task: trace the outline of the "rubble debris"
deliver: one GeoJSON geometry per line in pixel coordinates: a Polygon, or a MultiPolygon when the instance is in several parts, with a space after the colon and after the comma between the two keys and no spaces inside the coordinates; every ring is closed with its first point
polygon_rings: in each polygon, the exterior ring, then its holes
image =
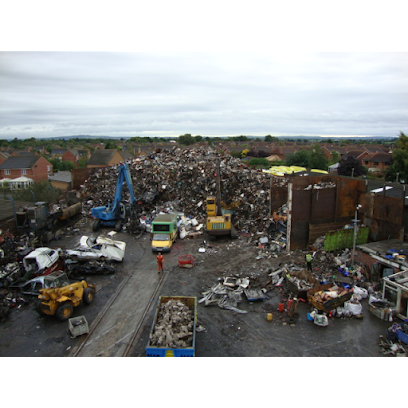
{"type": "Polygon", "coordinates": [[[94,275],[100,274],[104,275],[116,273],[116,266],[114,262],[109,262],[97,260],[93,260],[86,262],[80,262],[74,261],[72,262],[66,261],[66,272],[69,277],[75,277],[85,275],[96,274],[94,275]]]}
{"type": "Polygon", "coordinates": [[[0,288],[6,288],[20,279],[22,274],[22,271],[18,262],[7,263],[4,267],[3,266],[0,270],[0,288]]]}
{"type": "Polygon", "coordinates": [[[353,294],[352,289],[347,289],[336,285],[328,284],[324,284],[313,288],[308,291],[308,302],[312,304],[315,308],[324,312],[327,312],[339,306],[343,305],[346,301],[350,299],[353,294]]]}
{"type": "Polygon", "coordinates": [[[305,188],[304,189],[304,190],[319,189],[336,188],[336,183],[332,182],[320,181],[318,183],[311,185],[313,184],[311,184],[305,188]]]}
{"type": "Polygon", "coordinates": [[[387,336],[385,337],[382,335],[379,336],[379,352],[385,355],[390,355],[400,357],[408,357],[408,329],[406,332],[402,332],[400,324],[394,324],[387,329],[387,336]],[[398,333],[402,333],[406,336],[402,338],[398,336],[398,333]]]}
{"type": "Polygon", "coordinates": [[[12,291],[4,289],[4,290],[0,291],[0,321],[3,321],[7,319],[10,313],[13,308],[19,309],[23,306],[29,303],[24,297],[20,296],[18,292],[14,290],[12,291]]]}
{"type": "MultiPolygon", "coordinates": [[[[184,149],[176,147],[169,150],[164,148],[159,154],[141,156],[128,162],[132,177],[135,195],[140,201],[140,209],[141,216],[151,220],[161,210],[166,208],[170,211],[178,211],[184,214],[185,218],[184,228],[186,233],[193,233],[202,232],[206,217],[206,209],[204,203],[207,196],[216,195],[216,183],[214,175],[214,160],[220,157],[222,170],[220,175],[221,181],[222,201],[226,207],[230,207],[234,214],[233,218],[234,226],[238,231],[246,231],[255,234],[259,231],[266,231],[272,223],[269,217],[269,201],[266,196],[270,186],[269,176],[247,167],[238,159],[224,155],[210,148],[196,148],[184,149]]],[[[111,166],[97,171],[86,180],[80,191],[83,198],[83,214],[88,216],[93,206],[105,205],[107,201],[113,201],[115,181],[117,177],[117,166],[111,166]]],[[[130,203],[130,194],[124,189],[122,199],[123,203],[130,203]]],[[[130,227],[125,224],[124,231],[130,227]]]]}
{"type": "Polygon", "coordinates": [[[0,230],[0,267],[8,264],[13,262],[16,258],[15,243],[15,236],[8,231],[0,230]]]}
{"type": "Polygon", "coordinates": [[[247,311],[238,308],[238,305],[241,301],[244,293],[248,302],[262,301],[268,298],[266,294],[267,289],[263,287],[259,287],[259,284],[257,276],[241,278],[233,276],[225,276],[227,277],[220,278],[218,283],[214,285],[208,290],[202,293],[203,296],[198,303],[204,303],[205,306],[216,304],[221,308],[231,310],[237,313],[247,313],[247,311]]]}
{"type": "Polygon", "coordinates": [[[154,329],[150,335],[149,346],[171,348],[183,348],[192,347],[194,323],[194,314],[192,309],[184,303],[175,299],[170,299],[170,300],[160,305],[157,320],[154,329]]]}
{"type": "Polygon", "coordinates": [[[401,357],[407,357],[408,355],[408,347],[405,346],[401,344],[395,343],[385,338],[381,335],[379,337],[379,344],[380,352],[384,355],[391,355],[401,357]]]}
{"type": "Polygon", "coordinates": [[[251,302],[263,300],[267,299],[267,297],[262,289],[244,289],[244,293],[248,301],[251,302]]]}
{"type": "Polygon", "coordinates": [[[307,291],[318,285],[319,282],[311,273],[304,269],[299,270],[291,270],[287,272],[285,276],[288,287],[294,296],[300,297],[307,300],[307,291]]]}
{"type": "Polygon", "coordinates": [[[393,316],[396,310],[391,306],[393,306],[387,299],[383,299],[382,293],[378,292],[378,293],[375,292],[369,296],[369,311],[376,316],[382,320],[389,321],[393,321],[393,316]]]}

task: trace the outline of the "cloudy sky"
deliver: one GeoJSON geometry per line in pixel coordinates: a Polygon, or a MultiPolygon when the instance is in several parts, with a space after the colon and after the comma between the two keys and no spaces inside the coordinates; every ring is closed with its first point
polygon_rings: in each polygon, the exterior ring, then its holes
{"type": "MultiPolygon", "coordinates": [[[[196,52],[189,46],[187,51],[160,49],[149,52],[42,51],[45,47],[37,47],[32,51],[21,51],[22,42],[17,44],[17,48],[0,52],[0,138],[55,137],[78,135],[109,136],[179,136],[187,133],[204,136],[247,135],[263,136],[268,135],[359,135],[397,137],[400,131],[408,132],[408,52],[367,52],[359,50],[352,52],[304,52],[265,47],[253,47],[257,52],[248,52],[249,46],[238,52],[224,49],[212,52],[203,47],[196,52]]],[[[165,41],[167,37],[163,30],[160,37],[165,41]]],[[[181,26],[182,20],[177,20],[174,25],[181,26]]],[[[192,28],[191,22],[186,22],[187,28],[192,28]]],[[[297,36],[299,42],[304,36],[297,36]]]]}

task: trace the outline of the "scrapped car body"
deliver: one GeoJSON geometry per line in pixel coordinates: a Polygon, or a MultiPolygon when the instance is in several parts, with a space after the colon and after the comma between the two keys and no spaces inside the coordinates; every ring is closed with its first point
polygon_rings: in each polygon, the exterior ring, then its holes
{"type": "Polygon", "coordinates": [[[83,236],[80,241],[80,245],[74,249],[65,251],[66,256],[73,260],[82,260],[86,261],[93,260],[104,260],[122,262],[125,254],[126,243],[125,242],[113,240],[108,238],[100,237],[94,239],[87,236],[83,236]]]}
{"type": "Polygon", "coordinates": [[[34,278],[20,286],[20,290],[22,294],[37,296],[40,294],[40,289],[56,288],[65,286],[71,284],[66,273],[60,271],[56,271],[48,275],[39,276],[34,278]]]}
{"type": "Polygon", "coordinates": [[[31,252],[23,258],[23,264],[26,274],[23,278],[23,280],[29,279],[34,276],[47,275],[57,270],[64,270],[64,265],[63,261],[60,257],[60,249],[54,249],[46,247],[40,247],[31,252]]]}

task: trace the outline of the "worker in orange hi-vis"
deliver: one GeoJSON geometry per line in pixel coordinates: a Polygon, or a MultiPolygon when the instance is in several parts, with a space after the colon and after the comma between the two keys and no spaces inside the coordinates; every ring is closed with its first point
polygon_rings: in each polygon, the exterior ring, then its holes
{"type": "Polygon", "coordinates": [[[158,272],[158,273],[163,272],[163,263],[164,259],[163,255],[159,252],[157,256],[158,272]]]}

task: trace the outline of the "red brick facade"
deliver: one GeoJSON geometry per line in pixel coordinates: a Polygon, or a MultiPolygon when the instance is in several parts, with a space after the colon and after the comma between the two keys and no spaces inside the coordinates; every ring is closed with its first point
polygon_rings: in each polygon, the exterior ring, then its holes
{"type": "Polygon", "coordinates": [[[48,179],[48,175],[53,173],[53,167],[51,163],[47,161],[44,157],[38,155],[38,159],[32,167],[28,169],[0,169],[0,178],[7,178],[14,179],[23,176],[33,179],[35,181],[42,181],[48,179]]]}

